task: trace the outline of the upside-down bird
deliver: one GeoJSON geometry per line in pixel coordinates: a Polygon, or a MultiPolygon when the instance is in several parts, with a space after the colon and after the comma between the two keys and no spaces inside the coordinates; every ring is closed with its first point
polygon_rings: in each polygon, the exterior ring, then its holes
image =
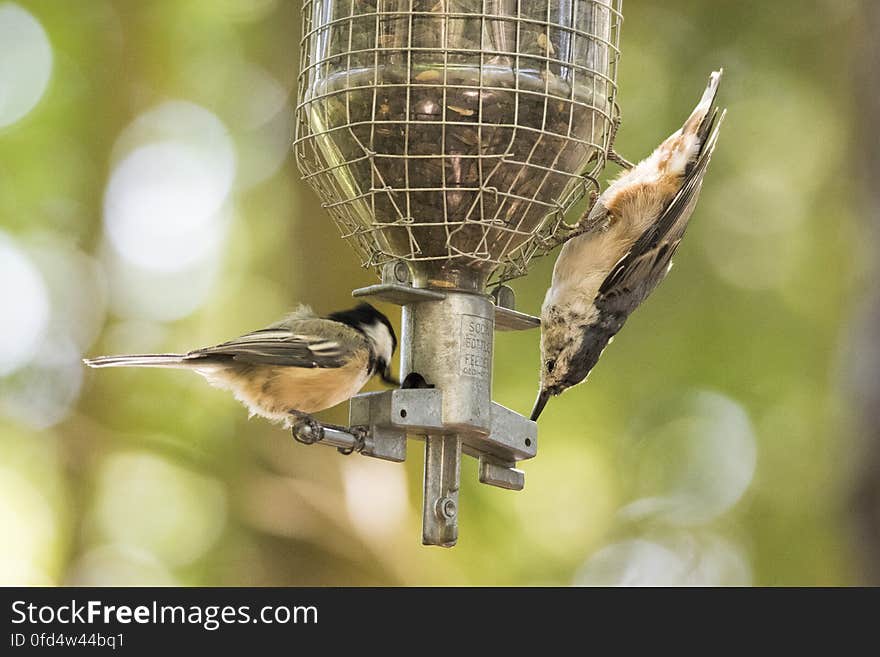
{"type": "Polygon", "coordinates": [[[356,394],[372,376],[377,374],[387,383],[398,384],[390,375],[390,363],[397,344],[395,333],[387,317],[371,305],[364,303],[354,308],[319,317],[306,306],[301,306],[282,321],[215,346],[198,349],[184,354],[157,354],[106,356],[83,360],[89,367],[153,367],[187,369],[199,373],[215,386],[229,390],[255,415],[289,424],[297,418],[335,406],[356,394]]]}
{"type": "Polygon", "coordinates": [[[722,71],[713,72],[701,100],[683,126],[668,138],[648,157],[620,175],[600,196],[571,239],[564,245],[555,264],[551,283],[542,306],[541,368],[540,390],[531,417],[536,421],[550,398],[583,381],[597,362],[602,352],[632,313],[665,277],[696,205],[724,116],[714,107],[722,71]]]}

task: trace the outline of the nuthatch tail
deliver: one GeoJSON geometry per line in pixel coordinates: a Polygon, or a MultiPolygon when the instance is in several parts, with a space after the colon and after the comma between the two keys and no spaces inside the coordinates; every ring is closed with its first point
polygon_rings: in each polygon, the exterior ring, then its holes
{"type": "Polygon", "coordinates": [[[565,243],[555,264],[552,281],[542,307],[541,366],[541,388],[530,419],[537,420],[550,397],[582,382],[597,362],[602,352],[630,315],[649,295],[666,275],[695,207],[724,116],[714,106],[722,71],[712,73],[702,99],[681,129],[669,137],[647,158],[617,178],[599,198],[582,223],[583,232],[565,243]]]}
{"type": "Polygon", "coordinates": [[[365,302],[350,310],[336,312],[321,318],[304,305],[280,322],[215,346],[199,349],[183,354],[162,354],[107,356],[84,360],[87,365],[94,368],[123,366],[189,369],[203,375],[212,385],[231,390],[237,399],[247,406],[251,414],[286,423],[297,417],[327,409],[348,399],[358,392],[373,375],[379,374],[385,382],[397,384],[390,376],[390,362],[397,345],[395,333],[387,317],[365,302]]]}

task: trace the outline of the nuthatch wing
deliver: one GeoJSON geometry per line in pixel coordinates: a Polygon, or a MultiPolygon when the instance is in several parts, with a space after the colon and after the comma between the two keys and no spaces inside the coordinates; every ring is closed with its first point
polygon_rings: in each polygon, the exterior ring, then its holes
{"type": "Polygon", "coordinates": [[[356,394],[372,376],[378,374],[388,383],[397,384],[390,376],[390,362],[397,345],[395,333],[387,317],[371,305],[364,303],[352,309],[319,317],[304,305],[280,322],[215,346],[199,349],[183,354],[161,354],[106,356],[84,360],[88,366],[97,368],[127,366],[189,369],[203,375],[212,385],[232,391],[235,397],[249,408],[250,414],[289,424],[294,419],[335,406],[356,394]]]}
{"type": "Polygon", "coordinates": [[[601,195],[581,224],[582,232],[565,243],[555,264],[551,284],[542,306],[541,385],[531,418],[536,421],[550,397],[582,382],[597,362],[602,352],[630,315],[649,295],[666,275],[695,207],[724,116],[714,106],[722,71],[712,73],[702,99],[681,129],[669,137],[647,158],[619,176],[601,195]]]}

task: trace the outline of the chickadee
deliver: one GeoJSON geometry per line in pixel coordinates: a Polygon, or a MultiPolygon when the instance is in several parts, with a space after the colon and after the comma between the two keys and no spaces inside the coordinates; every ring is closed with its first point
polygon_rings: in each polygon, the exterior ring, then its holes
{"type": "Polygon", "coordinates": [[[399,385],[390,374],[390,363],[397,344],[396,335],[387,317],[369,304],[363,303],[353,309],[332,313],[320,319],[306,306],[301,306],[282,321],[218,345],[195,350],[184,354],[162,354],[107,356],[84,360],[85,364],[95,368],[124,366],[190,369],[204,376],[212,385],[231,390],[236,398],[248,407],[250,414],[290,424],[293,418],[313,413],[335,406],[356,394],[373,375],[379,374],[384,382],[399,385]]]}
{"type": "Polygon", "coordinates": [[[713,108],[722,72],[712,74],[702,99],[681,129],[669,137],[646,159],[626,171],[608,187],[582,222],[582,232],[565,244],[555,264],[551,284],[542,307],[541,366],[541,388],[530,419],[537,420],[550,397],[582,382],[597,362],[602,352],[630,315],[649,295],[666,275],[696,204],[724,115],[713,108]]]}

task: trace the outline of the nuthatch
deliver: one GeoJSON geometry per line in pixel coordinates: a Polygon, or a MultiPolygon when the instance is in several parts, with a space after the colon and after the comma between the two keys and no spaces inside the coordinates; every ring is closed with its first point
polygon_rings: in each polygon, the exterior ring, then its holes
{"type": "Polygon", "coordinates": [[[619,176],[601,195],[572,238],[564,245],[555,264],[551,284],[542,306],[541,385],[531,418],[536,421],[550,397],[582,382],[597,362],[602,352],[630,315],[649,295],[666,275],[671,266],[671,259],[683,236],[696,204],[724,115],[713,108],[722,72],[712,74],[702,99],[681,129],[669,137],[647,158],[619,176]]]}
{"type": "Polygon", "coordinates": [[[203,375],[212,385],[232,391],[235,397],[249,408],[250,414],[289,424],[294,420],[339,404],[356,394],[373,375],[379,374],[385,382],[398,385],[390,376],[390,362],[397,345],[395,333],[387,317],[371,305],[364,303],[352,309],[318,317],[307,306],[301,306],[282,321],[215,346],[199,349],[183,354],[161,354],[105,356],[83,361],[94,368],[127,366],[189,369],[203,375]]]}

